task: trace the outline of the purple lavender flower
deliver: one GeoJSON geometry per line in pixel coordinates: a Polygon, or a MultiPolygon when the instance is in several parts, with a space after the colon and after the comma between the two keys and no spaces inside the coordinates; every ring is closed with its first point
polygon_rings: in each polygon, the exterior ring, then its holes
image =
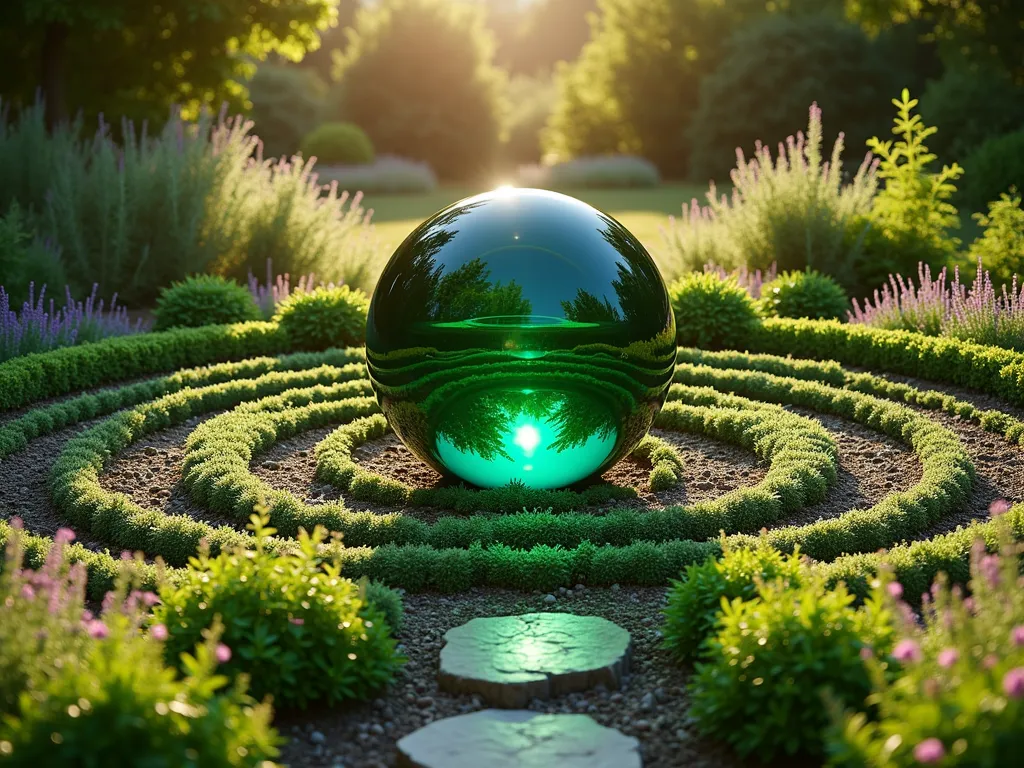
{"type": "Polygon", "coordinates": [[[37,298],[34,284],[30,284],[28,298],[18,312],[11,308],[10,294],[0,285],[0,361],[26,354],[98,340],[107,337],[136,333],[143,330],[141,319],[132,323],[125,308],[118,306],[116,293],[107,309],[104,301],[98,298],[98,285],[94,285],[91,294],[83,301],[76,301],[66,288],[64,306],[59,308],[53,299],[46,301],[46,287],[42,285],[37,298]]]}
{"type": "Polygon", "coordinates": [[[943,335],[979,343],[1024,351],[1024,288],[1015,277],[1010,285],[995,286],[990,273],[985,270],[979,259],[977,277],[970,286],[962,280],[958,267],[954,269],[952,281],[944,268],[933,281],[929,266],[922,263],[918,269],[918,283],[899,275],[890,276],[889,284],[874,293],[873,299],[861,303],[855,300],[853,309],[849,314],[849,321],[882,328],[915,331],[931,335],[943,335]]]}
{"type": "Polygon", "coordinates": [[[274,315],[277,306],[293,293],[310,291],[318,285],[313,273],[300,277],[294,288],[291,286],[289,273],[275,275],[272,266],[272,260],[268,258],[266,264],[266,283],[262,285],[250,270],[248,277],[248,288],[264,316],[268,319],[274,315]]]}

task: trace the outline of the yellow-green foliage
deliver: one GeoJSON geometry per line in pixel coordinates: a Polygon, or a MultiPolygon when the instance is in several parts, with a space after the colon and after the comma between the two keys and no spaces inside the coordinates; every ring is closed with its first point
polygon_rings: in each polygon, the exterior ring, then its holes
{"type": "Polygon", "coordinates": [[[503,73],[492,64],[494,44],[490,34],[484,30],[480,5],[439,0],[385,0],[360,9],[346,50],[335,74],[340,78],[336,115],[364,128],[378,152],[399,155],[427,162],[442,179],[467,179],[489,169],[498,152],[503,108],[502,97],[503,73]]]}

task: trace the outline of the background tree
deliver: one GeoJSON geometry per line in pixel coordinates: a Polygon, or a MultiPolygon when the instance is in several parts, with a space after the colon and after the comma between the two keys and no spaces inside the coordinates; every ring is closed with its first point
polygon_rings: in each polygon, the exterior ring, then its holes
{"type": "Polygon", "coordinates": [[[832,16],[786,17],[772,14],[742,27],[729,39],[721,65],[702,82],[699,106],[694,116],[689,138],[693,141],[690,172],[694,180],[728,182],[729,171],[735,167],[737,147],[749,158],[758,139],[770,148],[797,132],[805,122],[808,106],[816,101],[833,133],[844,131],[848,163],[861,164],[869,137],[887,132],[891,119],[890,95],[908,83],[908,72],[892,66],[886,38],[871,41],[859,27],[832,16]]]}
{"type": "Polygon", "coordinates": [[[685,131],[698,104],[700,81],[718,65],[728,35],[745,21],[765,14],[767,6],[778,12],[795,13],[832,5],[835,0],[785,0],[769,5],[762,0],[598,0],[598,14],[592,17],[591,35],[575,64],[559,67],[560,99],[544,134],[545,150],[562,157],[613,152],[638,153],[655,163],[666,177],[685,176],[690,147],[685,131]]]}
{"type": "Polygon", "coordinates": [[[877,31],[912,20],[920,21],[926,38],[937,42],[951,64],[963,58],[970,64],[999,65],[1020,85],[1024,85],[1024,4],[1018,0],[845,0],[847,12],[851,19],[859,21],[870,31],[877,31]]]}
{"type": "Polygon", "coordinates": [[[335,18],[338,0],[164,0],[160,4],[123,0],[9,0],[4,7],[8,20],[0,34],[0,47],[6,59],[0,67],[0,90],[8,100],[30,102],[41,87],[51,125],[82,109],[88,119],[100,114],[163,122],[173,104],[181,105],[187,114],[197,112],[200,106],[217,106],[226,101],[235,109],[245,108],[245,81],[252,76],[256,62],[275,52],[293,61],[318,44],[317,30],[327,28],[335,18]]]}
{"type": "Polygon", "coordinates": [[[350,44],[335,73],[338,80],[336,113],[341,119],[354,122],[366,131],[380,154],[398,154],[429,163],[442,179],[470,179],[490,169],[498,149],[502,111],[503,73],[493,65],[494,39],[484,27],[481,7],[444,0],[381,0],[376,6],[360,9],[350,36],[350,44]]]}

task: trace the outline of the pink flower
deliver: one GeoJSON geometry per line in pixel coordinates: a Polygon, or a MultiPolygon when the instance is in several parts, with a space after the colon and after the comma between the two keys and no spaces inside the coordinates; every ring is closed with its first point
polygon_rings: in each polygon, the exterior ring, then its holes
{"type": "Polygon", "coordinates": [[[87,623],[86,628],[87,633],[94,639],[103,639],[109,636],[109,629],[101,620],[93,620],[87,623]]]}
{"type": "Polygon", "coordinates": [[[953,666],[959,659],[959,652],[954,648],[946,648],[939,653],[937,660],[940,666],[947,669],[953,666]]]}
{"type": "Polygon", "coordinates": [[[1003,679],[1003,689],[1007,696],[1016,699],[1024,698],[1024,667],[1017,667],[1007,672],[1003,679]]]}
{"type": "Polygon", "coordinates": [[[914,748],[913,753],[916,760],[920,763],[926,764],[939,762],[945,755],[945,750],[943,744],[939,739],[932,737],[921,742],[914,748]]]}
{"type": "Polygon", "coordinates": [[[963,600],[963,606],[969,613],[973,615],[976,610],[976,605],[975,601],[973,597],[968,597],[963,600]]]}
{"type": "Polygon", "coordinates": [[[300,618],[290,618],[289,620],[291,624],[298,626],[302,626],[304,623],[304,619],[300,618]]]}
{"type": "Polygon", "coordinates": [[[1012,505],[1006,499],[1000,499],[995,501],[990,505],[989,510],[991,516],[996,517],[1004,514],[1010,510],[1012,505]]]}
{"type": "Polygon", "coordinates": [[[999,585],[1000,577],[1000,560],[998,556],[994,555],[987,555],[979,562],[979,569],[991,587],[995,587],[999,585]]]}
{"type": "Polygon", "coordinates": [[[998,662],[998,657],[993,654],[988,654],[983,658],[982,664],[985,669],[990,669],[994,667],[998,662]]]}
{"type": "Polygon", "coordinates": [[[15,516],[10,519],[10,523],[11,527],[17,530],[21,530],[24,526],[22,518],[15,516]]]}
{"type": "Polygon", "coordinates": [[[58,529],[55,534],[54,539],[57,544],[64,544],[69,543],[76,538],[74,531],[68,528],[63,527],[58,529]]]}
{"type": "Polygon", "coordinates": [[[920,647],[916,641],[909,639],[905,639],[896,644],[892,654],[894,658],[901,662],[911,662],[920,660],[921,656],[921,651],[920,647]]]}
{"type": "Polygon", "coordinates": [[[164,624],[156,624],[151,629],[150,633],[153,638],[159,641],[163,641],[167,639],[168,635],[168,630],[164,624]]]}
{"type": "Polygon", "coordinates": [[[215,657],[219,663],[227,663],[231,658],[232,653],[230,648],[225,644],[219,643],[215,650],[215,657]]]}
{"type": "Polygon", "coordinates": [[[1024,625],[1018,625],[1011,630],[1011,640],[1015,647],[1019,647],[1024,646],[1024,625]]]}
{"type": "Polygon", "coordinates": [[[25,583],[21,590],[21,597],[26,600],[32,600],[35,596],[35,591],[31,585],[25,583]]]}
{"type": "Polygon", "coordinates": [[[160,598],[156,593],[152,592],[142,592],[142,601],[146,606],[151,607],[156,604],[160,602],[160,598]]]}
{"type": "Polygon", "coordinates": [[[898,582],[890,582],[887,586],[888,593],[894,598],[898,599],[902,597],[904,591],[902,585],[898,582]]]}
{"type": "Polygon", "coordinates": [[[861,659],[866,661],[871,659],[875,656],[873,650],[869,647],[865,646],[860,649],[860,655],[861,659]]]}

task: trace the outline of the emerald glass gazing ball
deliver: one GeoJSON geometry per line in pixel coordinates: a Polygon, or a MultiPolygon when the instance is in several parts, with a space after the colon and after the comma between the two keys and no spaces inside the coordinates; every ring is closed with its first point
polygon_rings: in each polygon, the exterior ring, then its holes
{"type": "Polygon", "coordinates": [[[675,368],[675,322],[665,284],[649,253],[625,227],[609,216],[570,196],[534,189],[503,189],[462,200],[438,212],[409,235],[390,259],[373,294],[367,322],[366,353],[369,375],[380,405],[392,428],[415,455],[442,473],[481,487],[499,487],[516,481],[535,488],[561,488],[602,472],[635,448],[664,404],[675,368]]]}

